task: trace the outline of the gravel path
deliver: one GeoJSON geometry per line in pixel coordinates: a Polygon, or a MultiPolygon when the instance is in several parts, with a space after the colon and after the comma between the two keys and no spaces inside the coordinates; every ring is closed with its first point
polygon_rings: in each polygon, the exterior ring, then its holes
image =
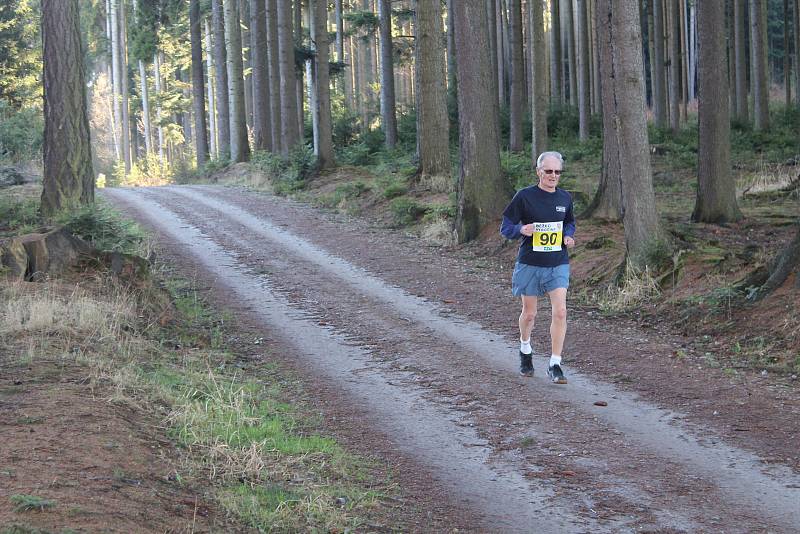
{"type": "MultiPolygon", "coordinates": [[[[310,380],[321,380],[319,405],[330,406],[330,390],[337,390],[336,401],[343,428],[361,428],[363,444],[386,439],[393,445],[377,447],[379,454],[408,467],[398,482],[413,485],[422,477],[429,497],[446,502],[436,523],[482,530],[558,532],[649,531],[792,532],[800,522],[800,477],[798,473],[798,406],[796,392],[788,387],[755,389],[710,372],[699,378],[690,364],[668,359],[680,339],[611,324],[583,312],[572,313],[565,360],[571,384],[557,387],[544,378],[546,358],[536,357],[537,376],[531,380],[518,377],[514,335],[517,306],[508,294],[506,274],[454,251],[425,247],[419,241],[272,196],[207,186],[106,190],[107,197],[156,230],[185,263],[210,280],[219,302],[268,332],[282,358],[303,364],[310,380]],[[735,402],[742,391],[750,392],[745,403],[735,402]],[[717,419],[705,424],[710,410],[717,419]],[[472,515],[478,523],[462,520],[472,515]]],[[[549,319],[542,309],[536,329],[541,350],[549,319]]]]}

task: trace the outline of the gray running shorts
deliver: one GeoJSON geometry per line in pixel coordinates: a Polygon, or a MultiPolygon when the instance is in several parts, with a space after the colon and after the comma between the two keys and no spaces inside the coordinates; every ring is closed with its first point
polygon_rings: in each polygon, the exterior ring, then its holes
{"type": "Polygon", "coordinates": [[[517,262],[512,277],[512,294],[515,296],[542,296],[557,288],[568,288],[569,284],[570,268],[569,264],[564,264],[553,267],[541,267],[529,265],[517,262]]]}

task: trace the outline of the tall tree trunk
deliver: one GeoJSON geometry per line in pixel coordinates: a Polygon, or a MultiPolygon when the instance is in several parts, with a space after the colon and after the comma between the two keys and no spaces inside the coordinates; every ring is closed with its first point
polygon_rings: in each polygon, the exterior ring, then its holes
{"type": "Polygon", "coordinates": [[[567,56],[569,75],[569,102],[571,107],[577,107],[578,103],[577,76],[576,41],[575,26],[574,17],[575,19],[574,0],[562,0],[562,14],[564,15],[563,28],[563,34],[566,39],[567,49],[567,56]]]}
{"type": "Polygon", "coordinates": [[[79,0],[42,0],[43,75],[44,95],[44,115],[45,119],[43,145],[44,180],[41,201],[42,216],[51,217],[60,211],[72,209],[94,202],[94,183],[89,126],[86,104],[86,85],[84,61],[80,32],[79,0]]]}
{"type": "Polygon", "coordinates": [[[589,135],[590,105],[589,45],[588,41],[587,12],[586,0],[576,0],[575,5],[576,9],[575,16],[575,31],[577,54],[577,100],[579,115],[579,140],[584,141],[588,139],[589,135]]]}
{"type": "Polygon", "coordinates": [[[523,56],[521,0],[509,0],[509,25],[511,65],[510,74],[509,140],[509,152],[520,152],[524,151],[523,118],[525,113],[524,98],[526,88],[523,56]]]}
{"type": "Polygon", "coordinates": [[[281,153],[284,157],[288,157],[289,153],[300,141],[300,135],[297,122],[297,101],[296,94],[297,82],[294,59],[294,43],[292,29],[292,11],[291,0],[277,0],[277,28],[278,36],[281,118],[281,153]]]}
{"type": "Polygon", "coordinates": [[[589,18],[592,29],[591,35],[592,61],[592,106],[593,112],[598,114],[602,112],[600,69],[600,55],[598,39],[599,39],[598,23],[596,14],[597,0],[591,0],[590,4],[591,6],[589,18]]]}
{"type": "Polygon", "coordinates": [[[414,0],[416,18],[415,61],[417,91],[415,90],[417,117],[417,150],[420,174],[424,177],[431,176],[450,176],[449,132],[449,122],[446,99],[444,63],[441,46],[442,28],[441,5],[439,0],[414,0]]]}
{"type": "Polygon", "coordinates": [[[753,83],[754,127],[755,131],[763,131],[769,129],[768,91],[769,87],[767,68],[768,63],[767,54],[767,41],[766,2],[758,0],[750,0],[751,52],[751,59],[753,83]]]}
{"type": "Polygon", "coordinates": [[[748,0],[733,0],[734,12],[734,28],[735,68],[735,81],[736,85],[735,92],[736,97],[734,111],[734,117],[738,120],[744,123],[749,122],[748,95],[747,70],[747,26],[746,22],[747,4],[748,0]]]}
{"type": "Polygon", "coordinates": [[[119,40],[118,52],[120,55],[120,65],[122,70],[120,82],[121,92],[122,120],[121,126],[123,155],[125,165],[126,173],[130,172],[132,163],[131,142],[131,126],[129,114],[129,86],[128,65],[127,42],[127,21],[124,0],[119,0],[118,8],[119,40]]]}
{"type": "Polygon", "coordinates": [[[254,95],[253,70],[253,62],[252,58],[254,51],[250,21],[249,0],[237,0],[239,9],[240,29],[243,57],[243,75],[244,101],[246,128],[248,132],[254,129],[254,114],[255,112],[253,104],[254,95]]]}
{"type": "Polygon", "coordinates": [[[453,8],[453,0],[447,0],[447,88],[448,108],[457,112],[457,66],[455,44],[455,38],[453,8]]]}
{"type": "MultiPolygon", "coordinates": [[[[696,6],[694,2],[690,2],[688,7],[689,11],[689,100],[696,100],[696,85],[697,63],[697,43],[696,20],[696,6]]],[[[735,2],[739,0],[732,0],[735,2]]]]}
{"type": "Polygon", "coordinates": [[[272,151],[271,108],[269,96],[269,82],[267,50],[266,9],[264,0],[250,0],[250,26],[252,49],[251,53],[252,61],[253,91],[253,107],[254,119],[253,123],[254,149],[272,151]]]}
{"type": "Polygon", "coordinates": [[[609,17],[610,0],[599,0],[596,9],[598,32],[598,42],[600,61],[603,131],[603,146],[602,169],[599,185],[592,202],[581,215],[582,218],[591,217],[603,220],[614,221],[621,221],[622,214],[621,173],[618,142],[615,133],[615,106],[613,80],[611,75],[613,68],[612,44],[610,41],[612,33],[611,21],[609,17]]]}
{"type": "Polygon", "coordinates": [[[279,48],[279,35],[277,21],[277,7],[276,0],[265,0],[267,47],[268,74],[269,88],[270,125],[272,144],[271,152],[276,153],[281,153],[282,147],[282,120],[281,97],[280,59],[279,48]]]}
{"type": "Polygon", "coordinates": [[[492,74],[494,78],[494,84],[495,98],[501,108],[505,106],[505,98],[502,93],[503,83],[500,81],[502,77],[502,49],[499,45],[498,28],[498,15],[497,0],[486,0],[487,19],[490,38],[489,42],[492,66],[492,74]]]}
{"type": "MultiPolygon", "coordinates": [[[[783,43],[784,57],[783,68],[784,74],[783,78],[785,93],[785,104],[788,109],[792,101],[791,94],[791,67],[790,44],[790,33],[789,29],[791,18],[791,14],[789,6],[789,0],[784,0],[783,13],[784,13],[783,28],[783,43]]],[[[795,32],[797,32],[797,28],[795,28],[795,32]]]]}
{"type": "Polygon", "coordinates": [[[719,21],[724,19],[724,2],[699,2],[698,7],[699,61],[698,98],[698,186],[696,202],[692,218],[696,222],[719,223],[732,222],[741,219],[742,215],[737,205],[735,193],[736,185],[731,171],[730,150],[730,120],[728,90],[728,76],[724,59],[726,55],[725,30],[719,21]]]}
{"type": "MultiPolygon", "coordinates": [[[[686,5],[685,0],[680,0],[680,37],[681,91],[681,122],[685,125],[688,121],[688,35],[688,17],[686,11],[686,5]]],[[[731,43],[734,39],[730,39],[731,43]]],[[[733,58],[733,53],[730,57],[733,58]]]]}
{"type": "Polygon", "coordinates": [[[242,41],[240,26],[239,0],[224,0],[223,5],[226,49],[227,53],[227,68],[229,92],[230,120],[229,119],[231,137],[230,141],[231,157],[232,162],[243,162],[248,160],[250,156],[249,142],[247,132],[244,87],[242,41]]]}
{"type": "MultiPolygon", "coordinates": [[[[667,0],[667,26],[668,30],[667,41],[669,44],[669,56],[668,60],[669,70],[669,120],[671,129],[674,135],[679,131],[680,125],[680,63],[679,59],[680,53],[680,28],[678,0],[667,0]]],[[[724,17],[720,26],[724,27],[724,17]]],[[[724,54],[721,59],[726,57],[724,54]]]]}
{"type": "MultiPolygon", "coordinates": [[[[374,80],[373,55],[373,39],[371,35],[366,35],[360,38],[361,46],[356,48],[360,50],[360,80],[361,84],[360,89],[362,104],[362,126],[364,132],[369,131],[371,127],[371,122],[374,106],[374,97],[373,86],[374,80]]],[[[361,9],[364,11],[372,12],[369,0],[361,0],[361,9]]]]}
{"type": "Polygon", "coordinates": [[[189,12],[190,16],[191,64],[192,76],[192,93],[194,120],[195,128],[194,127],[197,167],[202,168],[208,159],[208,149],[205,104],[205,87],[203,67],[200,11],[199,0],[190,0],[189,12]]]}
{"type": "Polygon", "coordinates": [[[563,86],[563,69],[561,43],[560,20],[560,0],[549,0],[550,6],[550,64],[551,100],[554,104],[559,105],[564,103],[563,86]]]}
{"type": "Polygon", "coordinates": [[[165,161],[165,143],[162,119],[163,119],[161,102],[162,90],[161,61],[160,52],[156,52],[154,55],[153,68],[155,91],[158,98],[156,108],[156,116],[158,143],[159,160],[163,164],[165,161]]]}
{"type": "Polygon", "coordinates": [[[608,37],[611,49],[611,61],[602,76],[611,77],[608,91],[615,110],[608,115],[615,117],[612,130],[605,135],[616,137],[616,152],[608,155],[618,160],[613,167],[620,170],[624,228],[628,261],[640,269],[651,263],[653,256],[669,247],[666,235],[662,228],[655,204],[643,93],[641,86],[642,59],[640,26],[638,22],[637,0],[602,0],[606,7],[602,12],[610,21],[608,37]]]}
{"type": "Polygon", "coordinates": [[[215,68],[213,58],[214,58],[211,31],[211,27],[208,18],[204,18],[204,29],[206,53],[206,60],[208,80],[207,92],[208,104],[209,130],[209,137],[210,153],[213,158],[218,158],[219,156],[217,141],[218,137],[214,91],[215,68]]]}
{"type": "Polygon", "coordinates": [[[547,96],[548,89],[546,74],[548,66],[548,60],[545,50],[545,37],[543,7],[541,0],[532,0],[529,8],[531,44],[533,49],[531,56],[532,63],[531,68],[533,91],[531,102],[532,134],[532,167],[534,167],[539,153],[546,151],[548,142],[547,115],[549,104],[547,96]]]}
{"type": "Polygon", "coordinates": [[[149,93],[147,83],[147,74],[144,62],[140,60],[138,61],[140,80],[140,90],[142,106],[142,119],[144,132],[145,148],[147,154],[149,155],[152,151],[152,144],[151,125],[150,114],[149,93]]]}
{"type": "Polygon", "coordinates": [[[800,111],[800,0],[795,0],[794,5],[794,21],[793,25],[794,29],[794,55],[795,91],[795,105],[800,111]]]}
{"type": "Polygon", "coordinates": [[[397,142],[397,130],[395,84],[393,58],[392,30],[391,7],[390,0],[377,0],[380,38],[379,40],[381,60],[380,77],[381,94],[380,99],[380,104],[385,141],[385,146],[390,149],[394,148],[397,142]]]}
{"type": "Polygon", "coordinates": [[[665,74],[665,56],[664,33],[664,13],[662,0],[651,0],[653,7],[653,30],[654,42],[653,73],[654,77],[653,86],[653,109],[656,126],[664,129],[667,125],[667,106],[665,74]]]}
{"type": "Polygon", "coordinates": [[[122,153],[122,137],[121,133],[122,117],[122,103],[121,88],[122,68],[120,52],[119,21],[118,0],[110,0],[108,4],[109,8],[111,56],[112,64],[112,88],[113,114],[115,126],[114,131],[115,144],[117,148],[117,158],[124,160],[122,153]]]}
{"type": "Polygon", "coordinates": [[[227,69],[227,53],[224,26],[224,17],[222,11],[221,0],[212,0],[212,22],[214,34],[214,59],[216,66],[215,72],[216,78],[216,95],[218,130],[218,148],[221,159],[230,157],[231,151],[230,111],[229,102],[229,87],[227,69]]]}
{"type": "MultiPolygon", "coordinates": [[[[655,29],[653,9],[654,10],[653,0],[642,0],[642,6],[646,6],[647,32],[648,37],[647,41],[648,51],[649,75],[649,105],[651,110],[655,115],[655,81],[656,77],[655,70],[655,42],[654,35],[655,29]]],[[[647,76],[643,74],[644,78],[647,76]]]]}
{"type": "Polygon", "coordinates": [[[502,174],[500,163],[500,142],[498,110],[495,103],[489,41],[487,14],[484,0],[461,0],[453,4],[455,19],[456,47],[459,66],[458,70],[460,142],[461,167],[458,183],[458,210],[455,223],[455,234],[458,242],[465,242],[475,238],[484,226],[496,220],[510,197],[510,192],[502,174]]]}
{"type": "MultiPolygon", "coordinates": [[[[341,63],[347,63],[347,59],[345,56],[345,33],[342,0],[335,0],[336,41],[337,61],[341,63]]],[[[349,63],[342,75],[344,102],[344,107],[349,108],[352,100],[352,62],[349,63]]]]}
{"type": "Polygon", "coordinates": [[[314,21],[313,34],[315,49],[315,102],[317,109],[317,119],[318,127],[316,151],[319,168],[326,169],[335,165],[333,151],[330,88],[329,63],[329,49],[327,19],[327,0],[313,0],[312,4],[314,21]]]}
{"type": "MultiPolygon", "coordinates": [[[[302,68],[296,71],[296,114],[298,137],[298,142],[302,143],[304,135],[304,88],[305,82],[302,68]]],[[[293,13],[294,17],[293,33],[295,46],[303,43],[302,19],[302,10],[304,2],[306,3],[310,0],[295,0],[293,13]]]]}

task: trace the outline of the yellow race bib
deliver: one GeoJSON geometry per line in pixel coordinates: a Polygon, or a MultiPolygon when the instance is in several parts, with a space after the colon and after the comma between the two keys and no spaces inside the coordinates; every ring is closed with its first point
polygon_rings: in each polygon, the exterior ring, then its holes
{"type": "Polygon", "coordinates": [[[534,252],[556,252],[561,250],[563,227],[563,221],[555,222],[534,222],[534,231],[532,237],[532,247],[534,252]]]}

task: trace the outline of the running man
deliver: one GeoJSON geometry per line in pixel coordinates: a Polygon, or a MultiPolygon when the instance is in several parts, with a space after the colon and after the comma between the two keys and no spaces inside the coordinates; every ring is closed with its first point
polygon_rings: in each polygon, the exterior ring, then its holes
{"type": "Polygon", "coordinates": [[[555,384],[566,384],[567,380],[561,367],[561,356],[566,333],[566,299],[570,272],[567,248],[574,246],[574,236],[576,229],[571,195],[566,191],[557,187],[563,167],[563,156],[557,152],[544,152],[538,157],[536,171],[539,184],[519,190],[504,211],[500,234],[509,240],[522,239],[512,278],[512,292],[514,296],[521,296],[522,310],[519,319],[520,343],[520,373],[524,376],[533,376],[531,336],[537,311],[538,298],[548,294],[551,303],[552,319],[550,328],[551,348],[548,375],[555,384]]]}

